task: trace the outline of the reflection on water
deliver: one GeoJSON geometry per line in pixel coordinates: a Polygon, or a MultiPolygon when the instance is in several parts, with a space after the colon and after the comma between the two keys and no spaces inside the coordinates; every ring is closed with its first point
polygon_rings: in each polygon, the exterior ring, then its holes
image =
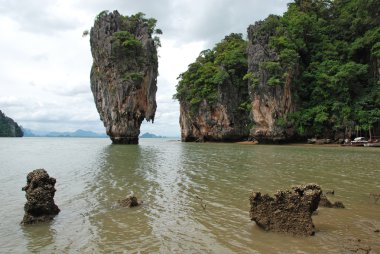
{"type": "Polygon", "coordinates": [[[54,228],[50,227],[49,223],[44,223],[36,225],[32,226],[19,226],[23,229],[24,236],[27,240],[27,249],[29,253],[41,252],[44,248],[46,246],[50,246],[54,244],[55,240],[56,232],[54,228]]]}
{"type": "Polygon", "coordinates": [[[13,145],[9,152],[0,142],[0,158],[6,167],[0,166],[2,177],[0,181],[6,188],[0,191],[5,205],[16,211],[16,215],[1,211],[1,215],[9,220],[1,222],[0,239],[3,252],[84,252],[199,253],[341,253],[346,238],[353,237],[359,238],[375,251],[380,252],[379,235],[373,231],[380,228],[380,204],[376,204],[367,196],[371,192],[380,192],[379,175],[380,149],[285,146],[250,146],[235,144],[186,144],[165,140],[142,140],[139,146],[128,146],[110,145],[107,139],[24,139],[13,145]],[[346,205],[346,209],[320,209],[314,220],[317,230],[316,237],[300,238],[262,231],[249,220],[248,194],[253,190],[272,193],[278,189],[308,182],[318,182],[325,190],[334,189],[336,194],[331,201],[340,200],[346,205]],[[56,202],[62,211],[53,222],[24,228],[18,224],[22,217],[22,205],[26,202],[20,189],[30,166],[42,161],[51,176],[57,178],[56,202]],[[117,200],[123,198],[132,192],[145,203],[139,208],[118,208],[113,206],[117,200]],[[14,153],[32,148],[33,152],[14,163],[14,153]],[[6,192],[18,194],[6,196],[6,192]]]}

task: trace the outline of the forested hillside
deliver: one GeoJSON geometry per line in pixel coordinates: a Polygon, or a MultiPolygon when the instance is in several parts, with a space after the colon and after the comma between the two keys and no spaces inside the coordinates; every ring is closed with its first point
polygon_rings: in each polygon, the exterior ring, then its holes
{"type": "Polygon", "coordinates": [[[0,112],[0,137],[22,137],[23,135],[23,133],[19,125],[10,118],[6,116],[5,115],[1,110],[0,112]]]}
{"type": "MultiPolygon", "coordinates": [[[[260,139],[289,141],[309,137],[321,137],[338,138],[351,137],[358,129],[364,133],[379,132],[380,110],[380,1],[370,0],[298,0],[289,5],[282,17],[271,15],[266,19],[248,28],[248,68],[244,76],[246,89],[250,96],[250,100],[241,97],[240,106],[246,108],[251,120],[249,126],[250,136],[260,139]]],[[[242,64],[246,64],[240,56],[228,58],[228,63],[221,63],[220,67],[197,60],[180,78],[175,97],[183,104],[188,103],[196,114],[196,105],[203,101],[212,102],[207,105],[212,108],[216,92],[224,84],[218,80],[224,78],[224,70],[242,76],[242,64]],[[205,73],[209,73],[210,79],[204,78],[205,73]],[[201,64],[202,72],[198,69],[201,64]]],[[[230,55],[231,47],[219,49],[219,55],[230,55]]],[[[240,50],[244,42],[234,47],[240,50]]],[[[203,56],[211,55],[206,50],[203,56]]],[[[235,85],[242,86],[240,81],[235,85]]]]}

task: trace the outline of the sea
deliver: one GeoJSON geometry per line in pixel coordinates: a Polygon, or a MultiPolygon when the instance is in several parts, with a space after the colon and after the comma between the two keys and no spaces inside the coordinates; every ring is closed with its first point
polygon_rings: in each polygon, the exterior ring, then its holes
{"type": "Polygon", "coordinates": [[[347,253],[367,246],[374,253],[380,253],[380,200],[376,203],[373,194],[380,194],[380,148],[306,145],[250,145],[234,143],[182,143],[175,139],[140,139],[140,145],[112,145],[110,140],[105,138],[0,138],[0,253],[347,253]],[[281,189],[289,189],[292,185],[318,183],[324,191],[334,190],[335,195],[327,196],[332,201],[342,201],[346,209],[319,208],[313,218],[317,234],[309,237],[297,237],[285,234],[264,231],[249,218],[249,197],[253,190],[271,194],[281,189]],[[24,226],[20,224],[24,214],[25,194],[21,189],[26,185],[26,175],[37,168],[44,168],[56,181],[55,202],[62,211],[50,222],[24,226]],[[144,204],[134,208],[117,207],[117,201],[133,193],[144,204]]]}

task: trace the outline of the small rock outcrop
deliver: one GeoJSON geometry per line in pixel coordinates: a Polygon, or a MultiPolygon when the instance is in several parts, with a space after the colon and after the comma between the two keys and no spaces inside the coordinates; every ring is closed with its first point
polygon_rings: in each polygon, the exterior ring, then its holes
{"type": "Polygon", "coordinates": [[[344,204],[340,201],[337,201],[333,203],[329,200],[328,199],[326,196],[327,195],[322,194],[321,197],[320,201],[319,206],[323,207],[332,208],[345,208],[344,204]]]}
{"type": "Polygon", "coordinates": [[[0,137],[21,137],[23,136],[23,132],[20,126],[12,119],[8,117],[0,110],[0,137]]]}
{"type": "Polygon", "coordinates": [[[127,207],[129,208],[138,206],[142,204],[142,201],[139,201],[136,197],[132,195],[128,195],[125,199],[118,200],[118,205],[122,207],[127,207]]]}
{"type": "Polygon", "coordinates": [[[156,106],[156,99],[158,68],[157,48],[159,44],[159,37],[151,38],[155,30],[156,19],[145,19],[143,14],[139,13],[130,17],[120,15],[116,10],[110,13],[104,11],[98,15],[90,32],[90,40],[93,63],[91,71],[91,88],[99,115],[106,128],[106,132],[115,144],[137,144],[141,124],[144,119],[154,121],[156,106]]]}
{"type": "Polygon", "coordinates": [[[54,202],[54,196],[56,191],[55,187],[56,179],[49,176],[45,169],[37,169],[27,174],[27,185],[21,189],[26,192],[26,197],[27,201],[24,206],[25,213],[21,224],[31,224],[39,222],[49,221],[53,219],[60,211],[58,207],[54,202]]]}
{"type": "Polygon", "coordinates": [[[292,83],[296,71],[290,69],[286,71],[279,62],[279,56],[269,45],[270,37],[274,35],[276,27],[271,24],[275,24],[279,17],[271,15],[266,20],[257,22],[255,24],[248,27],[248,73],[250,73],[249,83],[248,87],[252,105],[251,116],[254,123],[250,131],[250,136],[256,139],[261,143],[277,143],[289,141],[293,138],[294,130],[287,122],[287,117],[289,113],[294,112],[295,106],[292,97],[292,83]]]}
{"type": "Polygon", "coordinates": [[[314,225],[311,217],[313,213],[318,207],[322,191],[319,185],[313,184],[305,184],[307,185],[295,186],[291,190],[283,191],[279,191],[272,197],[267,194],[262,195],[260,192],[253,192],[250,197],[250,218],[261,228],[268,231],[283,232],[303,236],[310,236],[315,234],[314,225]]]}

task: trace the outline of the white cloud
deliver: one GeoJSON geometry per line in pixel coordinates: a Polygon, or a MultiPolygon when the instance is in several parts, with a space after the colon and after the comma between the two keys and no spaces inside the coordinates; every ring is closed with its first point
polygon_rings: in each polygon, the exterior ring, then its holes
{"type": "Polygon", "coordinates": [[[91,94],[89,77],[92,60],[88,38],[82,38],[82,32],[92,26],[95,16],[101,11],[118,9],[121,14],[130,15],[141,11],[158,20],[158,25],[165,33],[161,36],[162,46],[159,50],[159,71],[157,99],[158,105],[154,124],[144,122],[140,132],[147,131],[166,136],[178,136],[180,132],[178,121],[179,115],[179,104],[172,99],[179,74],[186,71],[188,64],[195,60],[201,50],[211,47],[229,33],[234,32],[246,34],[246,28],[257,20],[265,18],[269,13],[280,14],[286,9],[286,0],[270,0],[266,1],[256,0],[247,1],[243,0],[164,0],[160,1],[142,0],[138,1],[128,0],[83,0],[79,1],[71,0],[0,0],[0,30],[2,34],[0,42],[0,109],[25,127],[38,130],[67,131],[82,129],[103,132],[104,128],[99,119],[91,94]]]}

